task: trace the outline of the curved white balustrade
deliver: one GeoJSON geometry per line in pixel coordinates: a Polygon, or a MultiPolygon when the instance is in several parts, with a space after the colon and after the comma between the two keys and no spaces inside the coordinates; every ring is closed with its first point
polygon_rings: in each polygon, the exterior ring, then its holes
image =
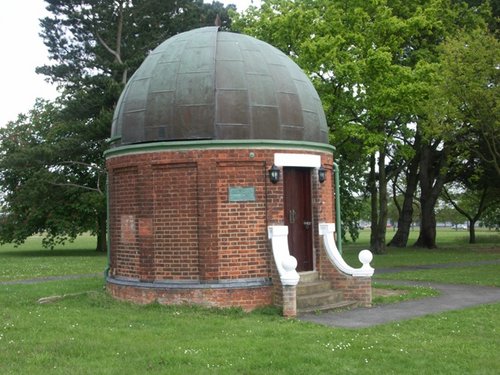
{"type": "Polygon", "coordinates": [[[297,261],[294,257],[290,255],[288,247],[288,226],[268,226],[268,237],[271,241],[274,258],[279,274],[282,285],[290,286],[294,286],[298,284],[300,277],[296,270],[297,265],[297,261]]]}
{"type": "Polygon", "coordinates": [[[371,277],[375,271],[370,265],[371,260],[372,262],[373,256],[369,250],[363,250],[359,253],[358,258],[362,264],[362,268],[353,268],[346,263],[337,248],[334,237],[335,227],[335,223],[319,223],[319,234],[323,236],[325,248],[330,260],[339,270],[346,274],[358,277],[371,277]]]}

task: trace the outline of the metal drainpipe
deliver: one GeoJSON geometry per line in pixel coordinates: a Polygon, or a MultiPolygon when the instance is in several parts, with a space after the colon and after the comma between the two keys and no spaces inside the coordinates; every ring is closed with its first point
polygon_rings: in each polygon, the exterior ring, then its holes
{"type": "Polygon", "coordinates": [[[110,221],[109,223],[110,215],[109,211],[110,206],[109,197],[109,177],[107,174],[106,179],[106,210],[107,208],[106,217],[106,232],[107,260],[107,264],[104,273],[105,282],[106,282],[109,275],[110,267],[110,233],[109,229],[110,221]]]}
{"type": "Polygon", "coordinates": [[[339,176],[339,168],[338,164],[334,162],[335,182],[335,197],[336,203],[335,201],[336,222],[337,244],[338,249],[341,255],[342,253],[342,243],[341,220],[341,216],[340,199],[339,176]]]}

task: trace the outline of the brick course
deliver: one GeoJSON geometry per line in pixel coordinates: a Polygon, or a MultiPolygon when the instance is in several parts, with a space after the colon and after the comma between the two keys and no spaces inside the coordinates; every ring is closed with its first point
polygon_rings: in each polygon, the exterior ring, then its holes
{"type": "Polygon", "coordinates": [[[146,288],[108,283],[108,289],[115,297],[142,303],[157,301],[164,303],[192,303],[219,306],[240,306],[245,309],[272,304],[283,305],[283,292],[267,236],[268,225],[284,225],[283,181],[271,185],[267,171],[273,163],[275,152],[281,152],[320,155],[327,172],[327,180],[319,185],[317,174],[312,173],[312,193],[315,266],[322,279],[331,280],[334,287],[345,288],[345,298],[368,301],[366,281],[349,280],[331,265],[323,249],[318,231],[318,222],[334,222],[333,156],[328,152],[301,150],[234,148],[210,149],[163,150],[154,152],[132,153],[108,157],[110,221],[110,278],[150,283],[168,281],[211,283],[235,280],[273,280],[273,286],[241,288],[203,288],[191,290],[146,288]],[[255,201],[229,202],[229,187],[254,187],[255,201]]]}

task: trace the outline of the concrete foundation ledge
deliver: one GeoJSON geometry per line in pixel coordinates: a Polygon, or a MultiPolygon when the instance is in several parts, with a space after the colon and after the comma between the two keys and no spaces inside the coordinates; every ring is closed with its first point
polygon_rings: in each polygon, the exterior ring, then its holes
{"type": "Polygon", "coordinates": [[[113,284],[125,286],[145,288],[174,289],[229,289],[234,288],[238,289],[243,288],[253,288],[267,286],[272,286],[272,281],[268,278],[229,279],[227,280],[205,281],[194,281],[172,280],[166,280],[151,282],[146,282],[135,279],[124,278],[108,277],[106,281],[109,284],[113,284]]]}
{"type": "Polygon", "coordinates": [[[271,284],[266,281],[264,285],[253,282],[245,281],[236,286],[234,282],[224,285],[220,283],[201,284],[199,283],[179,286],[180,282],[173,286],[171,283],[146,283],[126,281],[122,280],[110,279],[107,284],[107,290],[114,298],[139,304],[148,304],[156,302],[160,304],[169,305],[198,305],[208,307],[226,308],[229,307],[239,307],[246,311],[250,311],[256,308],[273,304],[273,288],[271,284]]]}

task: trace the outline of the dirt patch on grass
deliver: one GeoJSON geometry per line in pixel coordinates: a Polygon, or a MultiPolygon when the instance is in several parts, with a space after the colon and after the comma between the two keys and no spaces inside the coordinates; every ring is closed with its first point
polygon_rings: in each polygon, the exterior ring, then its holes
{"type": "Polygon", "coordinates": [[[374,297],[378,297],[378,296],[382,297],[399,296],[404,295],[409,293],[409,291],[407,290],[396,289],[378,288],[372,288],[372,296],[374,297]]]}
{"type": "Polygon", "coordinates": [[[479,248],[475,251],[478,253],[496,253],[500,254],[500,247],[486,247],[484,248],[479,248]]]}

